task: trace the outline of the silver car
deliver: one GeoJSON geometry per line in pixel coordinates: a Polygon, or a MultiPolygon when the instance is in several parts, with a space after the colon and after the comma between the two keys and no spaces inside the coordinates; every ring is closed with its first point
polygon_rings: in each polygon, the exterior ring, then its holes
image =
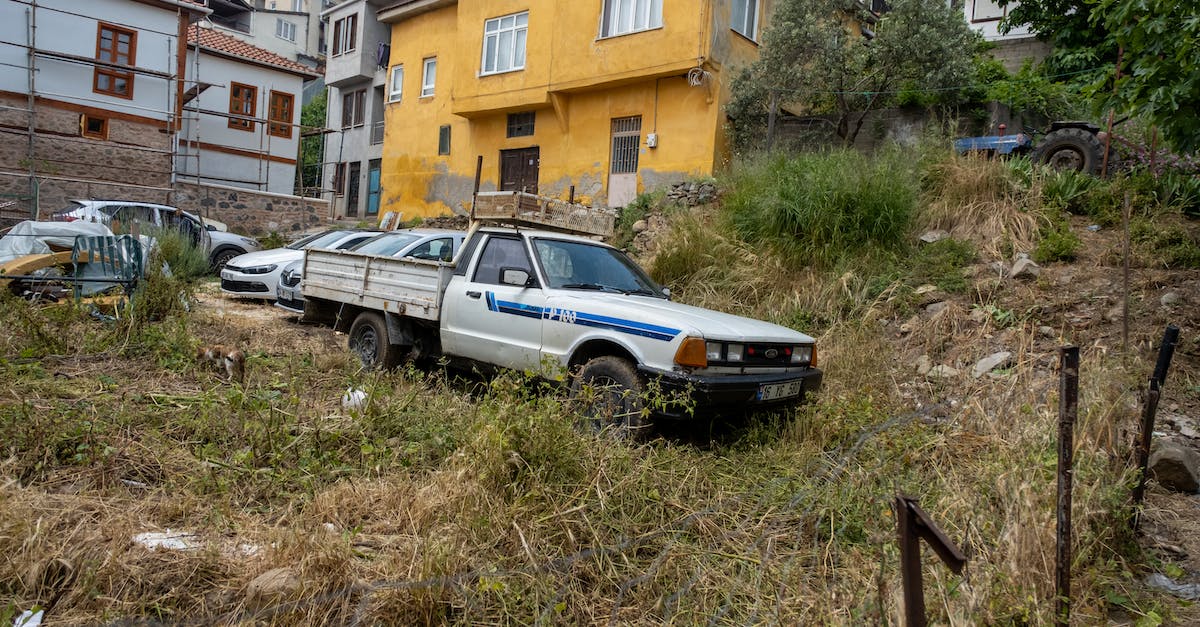
{"type": "MultiPolygon", "coordinates": [[[[466,233],[462,231],[418,228],[406,230],[387,232],[348,250],[358,253],[396,257],[410,257],[418,259],[450,261],[460,248],[466,233]]],[[[304,301],[301,288],[304,260],[300,259],[290,263],[283,268],[276,293],[276,306],[297,313],[304,313],[304,301]]]]}
{"type": "Polygon", "coordinates": [[[194,244],[203,248],[213,269],[219,272],[226,262],[239,255],[260,250],[261,246],[257,240],[221,230],[209,229],[206,221],[195,215],[170,206],[137,201],[80,199],[71,201],[69,206],[51,215],[51,221],[73,221],[80,220],[104,224],[115,232],[127,232],[135,222],[145,226],[175,229],[191,237],[194,244]]]}
{"type": "Polygon", "coordinates": [[[324,231],[304,238],[284,247],[241,255],[229,260],[220,273],[222,293],[239,298],[256,298],[270,300],[274,298],[281,273],[286,265],[298,259],[303,259],[304,250],[310,248],[330,249],[334,250],[350,248],[379,235],[382,231],[374,230],[349,229],[324,231]]]}

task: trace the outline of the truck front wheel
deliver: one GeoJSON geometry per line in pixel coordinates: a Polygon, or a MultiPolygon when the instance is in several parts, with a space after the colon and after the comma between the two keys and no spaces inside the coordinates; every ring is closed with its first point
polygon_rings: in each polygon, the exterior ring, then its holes
{"type": "Polygon", "coordinates": [[[1036,163],[1043,163],[1056,170],[1069,170],[1092,174],[1099,174],[1103,160],[1103,146],[1095,134],[1085,129],[1075,128],[1064,128],[1048,133],[1031,155],[1031,160],[1036,163]]]}
{"type": "Polygon", "coordinates": [[[633,365],[626,360],[615,356],[602,356],[591,359],[583,365],[573,378],[570,391],[571,398],[584,427],[595,432],[605,432],[619,438],[637,437],[644,428],[643,414],[642,381],[633,365]]]}
{"type": "Polygon", "coordinates": [[[355,318],[349,333],[348,343],[350,351],[357,355],[363,365],[369,368],[392,368],[400,362],[399,348],[390,344],[385,323],[382,317],[376,312],[364,311],[355,318]]]}

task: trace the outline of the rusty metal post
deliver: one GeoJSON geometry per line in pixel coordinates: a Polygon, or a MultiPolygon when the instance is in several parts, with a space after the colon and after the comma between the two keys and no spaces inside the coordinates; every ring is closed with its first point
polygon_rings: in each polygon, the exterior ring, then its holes
{"type": "Polygon", "coordinates": [[[474,212],[476,199],[480,190],[482,170],[483,160],[483,156],[478,154],[477,159],[476,170],[474,179],[471,212],[471,218],[474,218],[474,212]]]}
{"type": "Polygon", "coordinates": [[[900,562],[905,618],[905,626],[910,627],[925,627],[926,621],[919,539],[915,527],[915,521],[906,497],[898,495],[895,500],[895,509],[900,557],[900,562]]]}
{"type": "MultiPolygon", "coordinates": [[[[1109,178],[1108,166],[1110,157],[1112,138],[1112,132],[1114,121],[1114,110],[1110,108],[1108,119],[1107,130],[1105,136],[1104,148],[1101,173],[1102,178],[1109,178]]],[[[1115,68],[1114,85],[1113,94],[1117,94],[1117,85],[1121,76],[1121,69],[1124,51],[1121,45],[1118,50],[1118,55],[1115,68]]]]}
{"type": "Polygon", "coordinates": [[[899,494],[894,501],[897,524],[905,614],[905,625],[909,627],[924,627],[927,623],[924,600],[920,550],[920,540],[925,540],[946,566],[956,574],[961,574],[967,558],[920,506],[915,498],[899,494]]]}
{"type": "Polygon", "coordinates": [[[569,195],[568,204],[575,204],[575,185],[571,185],[569,188],[569,195]]]}
{"type": "Polygon", "coordinates": [[[1140,523],[1140,506],[1143,502],[1148,471],[1148,465],[1157,410],[1162,388],[1178,341],[1179,328],[1171,323],[1165,330],[1154,372],[1149,380],[1144,399],[1142,418],[1136,456],[1136,463],[1139,471],[1137,483],[1132,491],[1132,499],[1135,511],[1130,524],[1135,531],[1140,523]]]}
{"type": "Polygon", "coordinates": [[[1073,430],[1077,415],[1078,400],[1079,350],[1077,346],[1060,347],[1060,375],[1059,404],[1057,525],[1056,576],[1056,600],[1055,613],[1057,625],[1068,626],[1070,617],[1070,595],[1072,544],[1071,511],[1072,505],[1073,455],[1073,430]]]}
{"type": "Polygon", "coordinates": [[[1158,389],[1162,389],[1178,341],[1180,329],[1175,324],[1169,324],[1165,330],[1157,361],[1153,375],[1153,379],[1157,382],[1158,389]]]}

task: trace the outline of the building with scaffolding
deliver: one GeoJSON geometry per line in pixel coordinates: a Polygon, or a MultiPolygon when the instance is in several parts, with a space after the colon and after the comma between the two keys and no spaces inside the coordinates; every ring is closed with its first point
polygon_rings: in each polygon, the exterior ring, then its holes
{"type": "Polygon", "coordinates": [[[176,171],[184,180],[247,188],[279,194],[291,194],[295,185],[297,157],[299,148],[299,105],[304,83],[319,77],[316,72],[300,64],[212,29],[191,25],[188,34],[188,76],[194,80],[185,97],[185,116],[181,131],[176,171]]]}
{"type": "Polygon", "coordinates": [[[0,206],[21,217],[45,216],[73,198],[129,199],[179,206],[228,223],[232,228],[251,233],[295,230],[329,219],[328,202],[293,196],[299,132],[299,93],[304,82],[318,75],[307,68],[238,41],[239,47],[206,44],[196,30],[196,42],[189,48],[188,31],[210,12],[199,0],[0,0],[0,134],[0,206]]]}

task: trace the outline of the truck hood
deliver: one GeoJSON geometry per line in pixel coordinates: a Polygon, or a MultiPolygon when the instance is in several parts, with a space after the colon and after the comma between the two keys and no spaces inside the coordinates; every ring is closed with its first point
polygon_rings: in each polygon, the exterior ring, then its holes
{"type": "Polygon", "coordinates": [[[240,268],[275,264],[276,265],[285,265],[293,261],[303,258],[304,251],[284,248],[247,253],[240,255],[229,261],[229,265],[240,268]]]}
{"type": "Polygon", "coordinates": [[[548,306],[655,325],[678,330],[684,335],[700,336],[706,339],[717,340],[804,344],[815,342],[812,337],[793,329],[776,324],[651,297],[587,292],[581,293],[558,291],[548,299],[548,306]]]}

